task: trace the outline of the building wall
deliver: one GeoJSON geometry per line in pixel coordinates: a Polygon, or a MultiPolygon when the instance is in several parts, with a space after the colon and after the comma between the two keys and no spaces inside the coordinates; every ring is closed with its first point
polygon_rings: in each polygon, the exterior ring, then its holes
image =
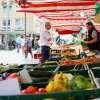
{"type": "MultiPolygon", "coordinates": [[[[25,33],[25,14],[22,12],[16,12],[17,6],[19,5],[15,4],[15,1],[14,3],[15,0],[9,0],[10,2],[13,1],[12,6],[12,8],[8,10],[4,10],[2,6],[3,6],[2,3],[2,2],[6,2],[8,0],[0,0],[0,34],[11,34],[9,33],[16,34],[21,34],[25,33]],[[7,32],[6,28],[4,29],[3,30],[2,23],[4,19],[7,20],[7,18],[10,19],[11,25],[9,26],[11,26],[9,31],[7,32]],[[19,25],[17,24],[16,26],[16,21],[17,19],[21,20],[21,23],[23,24],[19,25]],[[17,27],[20,26],[20,28],[17,27]]],[[[34,30],[33,27],[34,29],[34,24],[33,26],[34,22],[33,24],[34,15],[31,13],[27,13],[26,16],[26,33],[31,33],[32,34],[34,30]]],[[[0,35],[0,40],[1,38],[2,40],[2,35],[0,35]]],[[[1,40],[0,41],[1,43],[1,40]]]]}
{"type": "MultiPolygon", "coordinates": [[[[11,23],[11,28],[10,32],[20,33],[24,32],[25,18],[25,17],[23,12],[16,12],[17,7],[16,6],[15,2],[13,2],[12,7],[9,11],[8,14],[8,18],[10,19],[11,23]],[[22,22],[22,29],[16,29],[16,19],[20,19],[22,22]]],[[[26,30],[28,33],[33,32],[33,23],[32,22],[33,18],[33,14],[31,13],[27,13],[26,16],[26,20],[27,20],[26,24],[27,28],[26,30]]],[[[7,0],[0,0],[0,31],[2,32],[6,32],[4,31],[6,30],[2,31],[2,23],[3,19],[7,19],[7,11],[3,9],[2,5],[2,1],[6,2],[5,1],[7,0]]],[[[8,0],[11,1],[15,1],[13,0],[8,0]]]]}

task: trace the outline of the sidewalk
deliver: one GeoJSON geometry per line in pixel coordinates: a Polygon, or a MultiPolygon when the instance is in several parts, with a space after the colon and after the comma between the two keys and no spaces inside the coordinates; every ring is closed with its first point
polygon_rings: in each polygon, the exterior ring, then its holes
{"type": "MultiPolygon", "coordinates": [[[[23,64],[35,64],[39,63],[39,60],[33,58],[32,59],[30,54],[29,53],[27,58],[24,58],[26,57],[22,54],[21,49],[19,53],[18,54],[16,49],[11,51],[0,50],[0,65],[1,63],[6,64],[20,64],[18,65],[23,64]]],[[[34,53],[36,51],[33,51],[33,55],[34,53]]]]}

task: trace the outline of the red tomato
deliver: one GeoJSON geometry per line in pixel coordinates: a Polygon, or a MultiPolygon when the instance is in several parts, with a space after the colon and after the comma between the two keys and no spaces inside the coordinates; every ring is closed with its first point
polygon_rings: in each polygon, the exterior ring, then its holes
{"type": "Polygon", "coordinates": [[[36,88],[32,86],[28,86],[26,89],[27,93],[34,93],[38,90],[36,88]]]}
{"type": "Polygon", "coordinates": [[[27,94],[27,93],[26,89],[25,89],[21,91],[21,94],[27,94]]]}
{"type": "Polygon", "coordinates": [[[16,78],[18,76],[17,73],[13,73],[11,74],[6,78],[16,78]]]}
{"type": "Polygon", "coordinates": [[[46,89],[44,88],[39,88],[38,91],[40,93],[47,93],[46,89]]]}
{"type": "Polygon", "coordinates": [[[37,91],[36,90],[35,94],[39,94],[41,92],[37,91]]]}
{"type": "Polygon", "coordinates": [[[20,77],[16,74],[18,73],[14,73],[10,74],[7,78],[7,79],[11,79],[16,78],[20,83],[20,77]]]}

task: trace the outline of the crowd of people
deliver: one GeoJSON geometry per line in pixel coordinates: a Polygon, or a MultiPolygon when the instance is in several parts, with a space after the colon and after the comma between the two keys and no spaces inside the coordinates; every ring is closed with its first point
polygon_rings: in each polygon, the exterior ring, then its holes
{"type": "MultiPolygon", "coordinates": [[[[51,37],[52,33],[50,32],[51,26],[52,25],[48,22],[45,23],[45,28],[40,34],[39,45],[41,52],[41,56],[42,54],[40,61],[42,63],[44,63],[50,56],[50,48],[52,44],[52,37],[51,39],[52,35],[51,37]]],[[[87,31],[86,38],[84,40],[84,45],[85,45],[91,50],[95,50],[100,51],[100,37],[99,33],[95,28],[92,22],[88,22],[86,23],[87,31]]],[[[34,39],[33,37],[32,39],[30,35],[25,35],[27,36],[23,35],[19,36],[21,35],[19,35],[16,39],[15,43],[16,43],[17,52],[19,52],[19,51],[21,47],[22,52],[25,56],[26,59],[28,55],[28,53],[30,53],[32,58],[33,58],[32,49],[33,48],[35,48],[35,44],[34,39]]]]}
{"type": "Polygon", "coordinates": [[[15,40],[14,45],[17,51],[18,54],[20,51],[21,51],[25,57],[26,59],[28,57],[28,53],[30,53],[31,57],[33,58],[32,50],[37,50],[35,49],[40,48],[41,52],[40,50],[42,56],[40,60],[41,63],[44,63],[50,56],[50,47],[52,43],[51,34],[49,30],[51,29],[51,24],[48,22],[46,22],[45,25],[45,30],[43,30],[40,34],[40,38],[38,38],[37,43],[35,42],[34,37],[31,37],[31,35],[27,35],[23,34],[24,35],[18,35],[16,39],[15,40]]]}
{"type": "Polygon", "coordinates": [[[34,43],[33,38],[32,39],[30,35],[18,35],[18,36],[15,41],[16,43],[16,47],[18,54],[20,52],[20,48],[22,52],[25,56],[26,59],[28,55],[28,53],[30,53],[32,58],[33,58],[32,49],[34,45],[33,41],[34,43]]]}

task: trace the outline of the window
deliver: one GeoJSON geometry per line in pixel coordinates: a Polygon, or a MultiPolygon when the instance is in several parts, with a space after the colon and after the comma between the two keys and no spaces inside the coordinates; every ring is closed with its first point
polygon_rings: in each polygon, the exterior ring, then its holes
{"type": "Polygon", "coordinates": [[[2,26],[6,26],[6,20],[3,20],[2,25],[2,26]]]}
{"type": "Polygon", "coordinates": [[[9,27],[10,25],[11,27],[11,23],[9,19],[8,20],[8,21],[4,19],[2,23],[2,26],[7,26],[7,22],[9,27]]]}
{"type": "Polygon", "coordinates": [[[5,19],[2,21],[2,29],[5,30],[8,28],[9,29],[7,30],[11,29],[11,22],[9,18],[8,21],[5,19]],[[7,26],[8,23],[8,27],[7,26]]]}
{"type": "Polygon", "coordinates": [[[6,10],[8,9],[9,11],[12,7],[13,2],[11,1],[10,0],[8,4],[6,1],[2,1],[2,6],[3,10],[7,11],[6,10]]]}
{"type": "Polygon", "coordinates": [[[11,26],[11,22],[12,21],[8,20],[8,26],[11,26]]]}
{"type": "Polygon", "coordinates": [[[20,18],[16,19],[15,25],[16,27],[16,29],[23,29],[23,23],[22,19],[18,19],[20,18]]]}
{"type": "Polygon", "coordinates": [[[7,8],[7,2],[2,1],[2,6],[5,11],[7,8]]]}

